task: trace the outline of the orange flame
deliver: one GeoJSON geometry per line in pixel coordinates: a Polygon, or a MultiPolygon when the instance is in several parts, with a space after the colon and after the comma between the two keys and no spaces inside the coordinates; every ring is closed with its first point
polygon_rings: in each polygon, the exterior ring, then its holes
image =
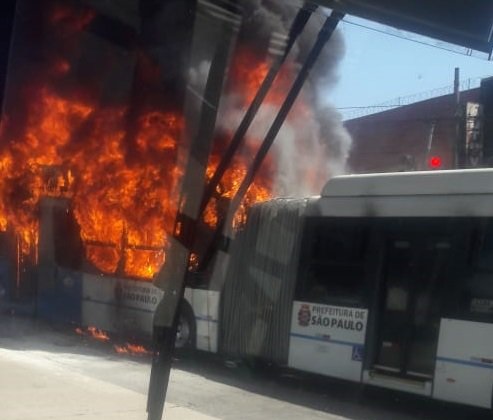
{"type": "MultiPolygon", "coordinates": [[[[103,106],[89,94],[81,94],[85,87],[76,85],[69,95],[67,89],[57,89],[57,81],[70,77],[76,66],[67,57],[57,56],[47,68],[45,81],[31,84],[24,99],[25,117],[22,127],[4,115],[0,127],[0,169],[3,175],[0,180],[0,230],[12,229],[19,237],[22,252],[28,255],[39,242],[39,201],[42,196],[70,198],[74,216],[79,226],[86,259],[104,273],[130,276],[150,280],[164,263],[167,236],[173,229],[177,203],[173,194],[182,174],[177,164],[178,146],[185,122],[178,112],[157,106],[131,111],[126,107],[113,105],[103,106]]],[[[228,89],[236,94],[243,106],[250,102],[268,70],[268,64],[246,51],[237,55],[233,63],[228,89]]],[[[221,199],[229,199],[234,196],[248,167],[251,151],[247,150],[233,162],[205,212],[204,221],[209,226],[215,225],[222,210],[221,199]]],[[[95,12],[83,9],[75,11],[64,4],[53,10],[49,21],[71,46],[77,44],[77,35],[95,19],[95,12]]],[[[248,205],[271,198],[273,186],[272,176],[275,166],[272,160],[264,163],[261,173],[251,186],[235,219],[235,226],[245,223],[248,205]]],[[[288,71],[281,74],[266,102],[278,105],[285,92],[285,82],[291,77],[288,71]]],[[[225,145],[217,140],[207,171],[208,180],[218,163],[225,145]]],[[[93,328],[90,333],[106,341],[104,333],[93,328]]],[[[159,72],[152,71],[152,79],[159,79],[159,72]]],[[[138,54],[145,61],[145,54],[138,54]]]]}
{"type": "Polygon", "coordinates": [[[88,332],[91,337],[99,341],[108,342],[110,339],[106,332],[97,328],[93,326],[89,326],[87,329],[88,332]]]}
{"type": "Polygon", "coordinates": [[[84,329],[80,327],[75,328],[75,333],[82,336],[88,336],[99,341],[106,342],[110,341],[110,337],[108,335],[105,331],[101,330],[94,326],[89,326],[85,329],[84,329]]]}
{"type": "MultiPolygon", "coordinates": [[[[229,89],[237,101],[237,106],[244,109],[250,104],[269,71],[270,63],[265,60],[260,60],[255,53],[247,49],[241,49],[234,58],[231,67],[231,76],[229,82],[229,89]]],[[[218,214],[222,214],[221,207],[221,199],[232,199],[238,190],[246,174],[251,158],[257,149],[254,145],[259,143],[258,139],[253,139],[247,135],[246,142],[242,152],[231,163],[215,193],[215,197],[211,199],[204,213],[204,223],[214,227],[218,222],[218,214]]],[[[249,188],[240,207],[235,215],[233,224],[236,228],[246,223],[247,210],[252,204],[268,200],[272,197],[274,173],[277,166],[270,155],[264,162],[256,178],[249,188]]],[[[290,85],[293,69],[289,64],[281,70],[264,101],[266,105],[280,106],[290,85]]],[[[222,151],[226,146],[222,139],[216,139],[214,151],[210,158],[206,174],[207,179],[211,178],[217,166],[222,155],[222,151]]],[[[230,139],[234,133],[230,132],[226,136],[230,139]]]]}
{"type": "MultiPolygon", "coordinates": [[[[222,213],[220,208],[221,204],[218,200],[217,196],[227,199],[232,199],[238,190],[243,179],[247,172],[247,162],[236,159],[230,166],[225,175],[221,183],[216,189],[216,197],[211,199],[204,212],[204,222],[210,226],[215,226],[218,221],[218,214],[222,213]]],[[[234,228],[243,225],[246,221],[248,207],[254,203],[268,200],[272,195],[272,179],[261,177],[261,181],[254,182],[249,188],[243,201],[234,218],[234,228]]],[[[211,178],[219,162],[219,155],[213,155],[210,160],[206,175],[207,179],[211,178]]]]}
{"type": "Polygon", "coordinates": [[[135,344],[126,343],[126,344],[121,346],[117,345],[113,346],[115,351],[120,354],[141,355],[151,355],[153,351],[147,350],[144,346],[135,344]]]}
{"type": "MultiPolygon", "coordinates": [[[[110,336],[104,331],[94,326],[88,326],[85,330],[80,327],[75,328],[75,332],[79,335],[83,336],[87,336],[93,339],[103,342],[110,342],[111,340],[110,336]]],[[[116,352],[120,354],[139,355],[151,355],[152,351],[148,350],[142,345],[137,344],[125,343],[124,345],[120,345],[114,344],[113,347],[116,352]]]]}

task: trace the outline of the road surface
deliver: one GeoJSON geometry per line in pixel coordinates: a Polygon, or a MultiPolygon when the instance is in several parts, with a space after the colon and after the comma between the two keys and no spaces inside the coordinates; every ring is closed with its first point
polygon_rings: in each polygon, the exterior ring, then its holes
{"type": "MultiPolygon", "coordinates": [[[[115,353],[112,342],[98,342],[64,327],[55,327],[29,319],[2,315],[0,319],[0,420],[59,419],[64,420],[121,419],[146,419],[145,408],[151,357],[122,355],[115,353]]],[[[412,420],[416,419],[441,420],[473,418],[480,419],[490,418],[490,413],[484,410],[453,405],[395,392],[373,388],[363,388],[357,384],[274,369],[233,366],[217,356],[195,353],[177,359],[172,373],[168,396],[167,419],[208,420],[218,419],[239,420],[280,419],[286,420],[349,419],[359,420],[382,419],[412,420]]]]}

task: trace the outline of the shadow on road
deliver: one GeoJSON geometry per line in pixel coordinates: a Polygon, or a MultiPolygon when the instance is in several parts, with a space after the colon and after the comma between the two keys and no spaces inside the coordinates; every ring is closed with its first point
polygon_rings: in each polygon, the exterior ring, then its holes
{"type": "MultiPolygon", "coordinates": [[[[297,372],[287,369],[259,363],[248,362],[232,363],[218,356],[200,352],[177,353],[173,368],[205,377],[207,379],[260,395],[355,420],[408,419],[444,420],[455,419],[491,419],[491,413],[485,410],[437,401],[404,393],[371,387],[316,375],[297,372]]],[[[149,365],[151,358],[147,356],[134,357],[116,354],[113,348],[114,343],[123,342],[123,337],[117,337],[111,342],[98,342],[86,337],[81,337],[74,332],[75,326],[54,325],[24,317],[0,315],[0,348],[21,351],[43,351],[53,353],[65,353],[119,360],[123,357],[130,358],[135,362],[149,365]]]]}
{"type": "Polygon", "coordinates": [[[198,355],[185,355],[175,362],[175,368],[202,375],[209,379],[252,392],[340,416],[356,420],[385,419],[417,419],[438,420],[461,419],[491,419],[491,411],[438,401],[423,397],[344,381],[267,365],[241,363],[234,367],[227,367],[223,359],[206,354],[198,355]]]}

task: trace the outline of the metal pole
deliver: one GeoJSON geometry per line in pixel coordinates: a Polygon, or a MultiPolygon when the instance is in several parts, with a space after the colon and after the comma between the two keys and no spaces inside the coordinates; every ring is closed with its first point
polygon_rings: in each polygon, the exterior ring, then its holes
{"type": "MultiPolygon", "coordinates": [[[[167,255],[166,265],[171,264],[175,266],[171,271],[175,273],[172,277],[166,276],[167,287],[163,287],[164,295],[156,310],[154,317],[154,329],[153,333],[154,349],[147,406],[148,420],[162,420],[172,362],[172,357],[175,343],[180,303],[183,298],[184,290],[184,275],[188,262],[190,253],[189,249],[175,240],[167,255]]],[[[212,62],[206,90],[216,91],[218,86],[222,86],[224,69],[228,54],[226,49],[218,48],[216,57],[212,62]]],[[[215,107],[211,108],[204,100],[202,112],[202,122],[199,129],[198,137],[207,138],[206,133],[214,129],[215,121],[215,107]]],[[[220,94],[216,94],[214,99],[207,95],[208,103],[218,104],[220,94]]],[[[185,236],[193,236],[193,232],[187,231],[185,236]]],[[[186,237],[185,242],[192,242],[192,238],[186,237]]],[[[174,234],[183,238],[183,232],[178,233],[174,234]]],[[[189,164],[189,174],[196,171],[190,170],[189,164]]]]}
{"type": "Polygon", "coordinates": [[[436,121],[434,120],[432,121],[431,122],[430,129],[428,138],[426,154],[426,162],[427,164],[430,158],[433,142],[435,128],[436,126],[436,121]]]}
{"type": "MultiPolygon", "coordinates": [[[[147,408],[148,414],[148,420],[161,420],[163,414],[171,367],[179,314],[179,306],[184,293],[184,274],[189,260],[190,250],[179,242],[174,242],[168,253],[166,265],[171,264],[175,265],[173,277],[165,279],[168,283],[164,289],[165,293],[154,314],[154,353],[152,365],[147,408]]],[[[224,69],[228,54],[228,48],[218,48],[216,57],[212,62],[206,90],[217,90],[218,86],[222,86],[224,69]]],[[[206,138],[206,132],[212,133],[215,123],[215,112],[216,107],[212,108],[204,101],[202,112],[202,123],[197,137],[206,138]]],[[[220,94],[216,93],[217,97],[213,98],[207,95],[208,102],[218,104],[220,94]]],[[[191,243],[193,238],[187,237],[184,241],[191,243]]],[[[185,236],[193,236],[194,232],[188,231],[185,236]]],[[[183,232],[175,233],[176,236],[183,237],[183,232]]],[[[189,173],[196,172],[191,170],[189,164],[189,173]]]]}
{"type": "Polygon", "coordinates": [[[200,214],[202,214],[225,173],[235,153],[241,145],[246,134],[258,111],[269,91],[282,65],[285,61],[291,50],[296,40],[303,30],[307,23],[312,13],[316,10],[318,6],[308,3],[301,8],[295,18],[292,25],[288,37],[288,41],[284,53],[276,58],[245,114],[220,162],[207,186],[201,203],[200,214]]]}
{"type": "Polygon", "coordinates": [[[454,70],[454,100],[455,112],[454,110],[455,118],[455,136],[453,146],[453,155],[454,161],[453,168],[456,169],[462,166],[462,155],[460,145],[460,91],[459,87],[460,71],[457,66],[454,70]]]}
{"type": "Polygon", "coordinates": [[[226,11],[220,17],[219,23],[214,21],[217,41],[204,93],[198,129],[191,142],[189,157],[183,179],[181,199],[179,205],[174,234],[170,239],[170,245],[167,251],[165,264],[154,281],[155,285],[161,288],[164,294],[155,311],[153,322],[154,350],[147,405],[148,420],[162,420],[171,368],[181,304],[185,288],[184,283],[190,256],[189,244],[193,243],[195,222],[197,217],[203,190],[206,167],[211,148],[217,113],[233,38],[236,35],[240,17],[226,11]]]}
{"type": "Polygon", "coordinates": [[[459,87],[460,81],[460,70],[457,66],[454,70],[454,92],[455,104],[458,105],[459,105],[460,101],[460,91],[459,87]]]}

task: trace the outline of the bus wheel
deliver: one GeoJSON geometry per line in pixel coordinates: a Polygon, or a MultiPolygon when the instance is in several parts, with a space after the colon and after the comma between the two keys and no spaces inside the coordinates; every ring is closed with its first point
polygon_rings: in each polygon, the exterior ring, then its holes
{"type": "Polygon", "coordinates": [[[195,347],[195,339],[196,329],[194,316],[193,311],[190,306],[186,301],[183,301],[181,307],[175,343],[175,349],[191,349],[195,347]]]}

